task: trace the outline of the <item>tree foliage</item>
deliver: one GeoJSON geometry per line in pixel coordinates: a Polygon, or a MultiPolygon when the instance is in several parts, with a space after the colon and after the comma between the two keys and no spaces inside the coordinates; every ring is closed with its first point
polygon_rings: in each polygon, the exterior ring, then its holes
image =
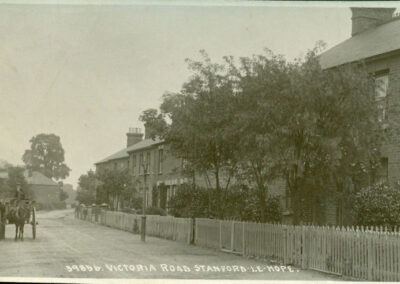
{"type": "Polygon", "coordinates": [[[98,194],[104,198],[108,203],[112,209],[118,209],[122,208],[123,200],[127,200],[131,201],[136,191],[136,188],[132,178],[127,169],[106,169],[99,171],[96,175],[96,177],[99,182],[97,189],[98,194]]]}
{"type": "Polygon", "coordinates": [[[79,186],[77,190],[77,193],[76,200],[80,203],[88,205],[92,204],[96,202],[96,194],[97,184],[96,175],[93,171],[89,170],[86,174],[81,175],[78,182],[79,186]]]}
{"type": "Polygon", "coordinates": [[[28,199],[34,199],[34,194],[32,190],[30,188],[24,175],[24,173],[25,169],[23,167],[15,166],[11,166],[9,165],[6,170],[7,170],[8,178],[5,180],[0,184],[1,190],[1,195],[4,197],[10,198],[14,198],[17,188],[18,184],[19,185],[24,193],[25,198],[28,199]]]}
{"type": "Polygon", "coordinates": [[[280,175],[276,170],[279,163],[276,149],[281,142],[277,134],[282,123],[283,109],[278,108],[283,104],[279,102],[290,84],[290,77],[293,68],[285,61],[283,57],[275,55],[267,49],[264,54],[241,58],[238,66],[234,64],[233,59],[229,57],[230,77],[235,83],[235,91],[234,98],[231,103],[235,111],[235,119],[227,126],[231,132],[240,133],[240,139],[236,140],[237,146],[234,153],[238,162],[239,169],[236,177],[253,188],[254,200],[259,208],[261,221],[266,217],[268,191],[268,184],[280,175]]]}
{"type": "Polygon", "coordinates": [[[64,162],[64,156],[65,152],[62,146],[59,136],[52,134],[38,134],[30,139],[31,146],[29,150],[26,150],[22,158],[23,162],[25,163],[26,167],[32,170],[40,172],[49,178],[55,178],[56,180],[64,179],[69,175],[70,169],[64,162]]]}
{"type": "Polygon", "coordinates": [[[146,132],[146,136],[152,139],[154,139],[157,137],[164,137],[165,133],[167,129],[167,123],[164,118],[164,116],[161,112],[160,114],[157,109],[148,109],[144,111],[143,111],[139,118],[140,121],[144,122],[145,129],[147,133],[146,132]]]}
{"type": "Polygon", "coordinates": [[[215,197],[218,216],[222,217],[221,201],[222,191],[227,188],[235,163],[232,153],[236,145],[235,132],[230,132],[227,127],[234,118],[234,114],[230,108],[231,95],[233,87],[226,73],[226,65],[212,62],[203,50],[202,55],[202,61],[187,61],[190,69],[193,73],[192,77],[184,84],[180,93],[165,95],[161,108],[166,117],[172,121],[164,140],[170,144],[172,152],[178,157],[186,160],[194,170],[206,176],[211,176],[215,184],[215,197]],[[222,176],[229,176],[224,182],[222,176]]]}

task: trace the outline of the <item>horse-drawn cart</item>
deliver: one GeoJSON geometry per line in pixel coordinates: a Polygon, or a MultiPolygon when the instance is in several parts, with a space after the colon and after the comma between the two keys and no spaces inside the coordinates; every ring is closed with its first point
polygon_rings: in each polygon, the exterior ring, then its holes
{"type": "Polygon", "coordinates": [[[32,236],[34,240],[36,237],[36,227],[37,223],[36,218],[36,214],[35,201],[27,199],[20,200],[16,199],[4,199],[0,201],[0,239],[5,239],[5,230],[7,224],[15,224],[16,229],[15,240],[18,238],[23,240],[24,228],[24,224],[31,224],[32,228],[32,236]]]}

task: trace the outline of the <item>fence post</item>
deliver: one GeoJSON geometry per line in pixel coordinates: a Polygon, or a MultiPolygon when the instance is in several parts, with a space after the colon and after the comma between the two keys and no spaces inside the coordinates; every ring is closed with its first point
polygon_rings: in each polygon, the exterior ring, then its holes
{"type": "Polygon", "coordinates": [[[368,257],[367,256],[368,266],[368,280],[373,280],[373,271],[372,273],[373,267],[373,251],[372,240],[374,239],[372,239],[369,234],[367,237],[368,245],[368,249],[367,253],[368,257]]]}
{"type": "Polygon", "coordinates": [[[302,253],[301,262],[301,266],[303,269],[307,269],[308,267],[307,259],[306,242],[306,235],[305,228],[306,228],[303,224],[301,227],[302,231],[302,235],[301,240],[302,246],[301,255],[302,253]]]}
{"type": "Polygon", "coordinates": [[[288,249],[287,244],[287,228],[285,227],[283,227],[283,255],[284,253],[283,257],[284,265],[286,265],[288,261],[287,260],[288,249]]]}
{"type": "Polygon", "coordinates": [[[194,237],[195,231],[194,233],[195,227],[195,218],[189,218],[189,233],[188,231],[189,235],[188,244],[194,244],[194,237]]]}

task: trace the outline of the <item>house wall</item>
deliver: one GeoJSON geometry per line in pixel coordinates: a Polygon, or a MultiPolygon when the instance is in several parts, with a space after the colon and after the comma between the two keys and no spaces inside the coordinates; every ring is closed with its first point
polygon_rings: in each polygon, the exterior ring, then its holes
{"type": "Polygon", "coordinates": [[[147,206],[154,204],[159,207],[160,203],[160,199],[152,201],[153,194],[152,192],[154,187],[163,183],[168,187],[168,196],[172,195],[176,186],[184,182],[184,178],[182,172],[182,161],[171,154],[169,146],[165,144],[157,144],[150,147],[129,153],[129,170],[138,186],[139,190],[139,195],[142,196],[142,191],[144,187],[147,191],[147,206]],[[143,172],[143,168],[140,164],[140,156],[143,155],[143,159],[147,159],[148,153],[150,156],[150,163],[147,176],[146,177],[146,184],[143,172]],[[162,151],[162,162],[160,166],[160,151],[162,151]]]}
{"type": "MultiPolygon", "coordinates": [[[[369,72],[374,73],[378,73],[382,71],[389,70],[389,80],[388,109],[389,115],[388,119],[390,120],[390,111],[394,109],[396,105],[400,105],[400,55],[395,55],[381,59],[370,61],[367,65],[369,72]]],[[[392,184],[400,179],[400,147],[399,143],[389,143],[384,145],[382,149],[382,156],[388,158],[388,180],[392,184]]]]}
{"type": "Polygon", "coordinates": [[[34,195],[34,199],[37,203],[46,204],[50,204],[59,202],[59,186],[57,185],[30,185],[30,189],[31,189],[34,195]]]}
{"type": "MultiPolygon", "coordinates": [[[[395,110],[396,107],[400,106],[400,55],[392,55],[392,56],[368,61],[367,66],[368,71],[372,74],[377,74],[388,71],[389,81],[389,89],[387,97],[387,107],[388,119],[390,122],[390,112],[395,110]]],[[[352,225],[354,221],[351,214],[352,208],[352,204],[347,205],[341,204],[343,205],[338,204],[334,199],[327,199],[325,202],[325,223],[329,225],[337,225],[342,226],[352,225]]],[[[400,180],[400,144],[391,142],[383,145],[381,152],[381,156],[388,159],[387,174],[387,180],[392,184],[400,180]]],[[[398,140],[400,133],[394,136],[398,140]]]]}
{"type": "Polygon", "coordinates": [[[129,164],[129,158],[127,157],[125,158],[117,159],[113,160],[98,164],[96,164],[96,171],[100,171],[106,169],[121,169],[128,168],[129,164]]]}

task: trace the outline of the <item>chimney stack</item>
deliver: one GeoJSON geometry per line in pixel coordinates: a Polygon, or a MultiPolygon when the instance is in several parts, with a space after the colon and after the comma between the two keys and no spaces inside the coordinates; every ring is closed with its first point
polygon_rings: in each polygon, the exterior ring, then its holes
{"type": "Polygon", "coordinates": [[[376,27],[381,24],[391,19],[396,8],[351,8],[352,14],[352,36],[359,34],[369,29],[376,27]]]}
{"type": "Polygon", "coordinates": [[[127,147],[129,147],[141,141],[142,141],[143,135],[140,128],[129,128],[129,130],[127,134],[127,147]]]}
{"type": "Polygon", "coordinates": [[[146,124],[145,127],[145,139],[150,139],[150,134],[149,127],[146,127],[146,124]]]}

